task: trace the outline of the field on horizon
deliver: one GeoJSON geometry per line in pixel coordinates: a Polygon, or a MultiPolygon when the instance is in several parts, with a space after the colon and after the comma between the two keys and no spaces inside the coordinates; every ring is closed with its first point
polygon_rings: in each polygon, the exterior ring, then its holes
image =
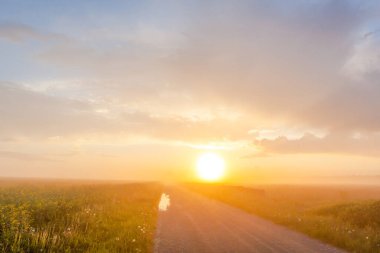
{"type": "Polygon", "coordinates": [[[186,184],[187,188],[193,191],[260,216],[287,227],[298,231],[351,252],[369,253],[380,252],[380,187],[371,186],[269,186],[251,187],[233,186],[218,184],[186,184]]]}
{"type": "Polygon", "coordinates": [[[133,183],[123,184],[101,183],[55,182],[33,182],[12,180],[0,182],[0,252],[147,252],[151,251],[157,216],[157,207],[161,191],[161,185],[154,183],[133,183]]]}

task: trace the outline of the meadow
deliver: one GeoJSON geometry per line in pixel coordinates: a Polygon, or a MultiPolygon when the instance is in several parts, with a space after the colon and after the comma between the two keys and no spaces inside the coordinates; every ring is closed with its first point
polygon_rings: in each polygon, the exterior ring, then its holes
{"type": "Polygon", "coordinates": [[[380,187],[360,186],[270,186],[250,187],[232,186],[217,184],[186,184],[187,188],[211,198],[215,199],[268,219],[276,223],[298,231],[351,252],[370,253],[380,252],[380,187]]]}
{"type": "Polygon", "coordinates": [[[161,191],[161,185],[154,183],[130,183],[126,184],[96,183],[48,182],[17,182],[1,181],[0,186],[0,252],[151,252],[157,216],[157,207],[161,191]]]}

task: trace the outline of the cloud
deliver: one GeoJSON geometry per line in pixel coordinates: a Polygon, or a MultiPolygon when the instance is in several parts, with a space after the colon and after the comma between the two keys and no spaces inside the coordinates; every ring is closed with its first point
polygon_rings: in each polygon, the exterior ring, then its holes
{"type": "Polygon", "coordinates": [[[266,139],[253,142],[261,149],[260,154],[265,154],[267,155],[274,154],[340,154],[366,156],[378,156],[380,153],[380,136],[378,133],[374,134],[348,133],[333,133],[335,134],[330,134],[322,138],[317,137],[312,134],[306,134],[301,138],[291,140],[285,137],[280,137],[273,140],[266,139]]]}
{"type": "MultiPolygon", "coordinates": [[[[113,100],[137,99],[155,104],[154,97],[169,85],[171,93],[192,98],[194,103],[203,102],[205,107],[217,105],[236,108],[249,113],[256,121],[251,123],[250,128],[273,123],[258,119],[270,118],[274,121],[288,121],[295,125],[317,124],[326,127],[334,127],[334,122],[329,122],[321,117],[319,122],[310,121],[305,112],[323,107],[324,102],[344,85],[346,79],[339,74],[352,48],[351,37],[365,22],[366,8],[359,8],[360,4],[348,2],[329,1],[306,3],[296,3],[286,6],[278,2],[271,3],[245,2],[234,4],[227,1],[223,1],[217,5],[202,3],[193,4],[181,20],[182,24],[172,30],[156,21],[153,33],[149,23],[127,27],[128,36],[112,40],[112,36],[101,37],[93,31],[83,31],[86,41],[73,40],[69,43],[56,44],[38,55],[46,63],[62,68],[82,71],[84,78],[90,76],[98,80],[92,87],[96,86],[99,98],[104,94],[112,94],[113,100]],[[160,34],[158,42],[151,35],[160,34]],[[169,43],[171,47],[161,47],[162,43],[169,43]],[[95,35],[95,40],[90,44],[91,37],[95,35]]],[[[113,32],[111,27],[106,34],[115,34],[119,29],[113,32]]],[[[187,101],[178,101],[179,106],[187,101]]]]}
{"type": "Polygon", "coordinates": [[[67,133],[74,130],[78,132],[90,130],[87,126],[96,125],[101,124],[100,121],[88,113],[90,109],[89,105],[81,102],[67,99],[61,99],[48,96],[24,89],[15,84],[2,82],[0,85],[0,114],[2,119],[2,123],[0,127],[0,131],[2,135],[46,136],[67,133]]]}
{"type": "Polygon", "coordinates": [[[9,151],[0,150],[0,159],[2,158],[9,159],[13,159],[23,161],[58,161],[47,156],[38,154],[32,154],[19,152],[9,151]]]}
{"type": "Polygon", "coordinates": [[[358,131],[371,132],[375,133],[380,131],[380,120],[375,115],[376,111],[380,110],[380,102],[378,98],[380,87],[374,82],[365,82],[360,85],[350,84],[346,84],[336,88],[336,90],[328,94],[319,101],[315,102],[314,105],[304,108],[300,112],[300,117],[315,127],[326,128],[333,132],[348,131],[358,131]]]}
{"type": "Polygon", "coordinates": [[[343,69],[347,75],[355,80],[360,81],[376,74],[379,76],[380,68],[380,35],[378,29],[367,33],[362,37],[360,39],[354,47],[353,51],[351,55],[345,64],[343,69]]]}
{"type": "Polygon", "coordinates": [[[52,33],[48,33],[42,32],[30,26],[22,24],[16,23],[0,23],[0,38],[6,39],[13,42],[24,42],[31,39],[35,40],[44,41],[63,39],[65,37],[64,36],[52,33]]]}
{"type": "Polygon", "coordinates": [[[241,137],[242,129],[246,128],[245,123],[241,124],[235,118],[229,119],[217,114],[211,114],[205,118],[195,118],[183,115],[175,114],[175,111],[169,112],[161,112],[150,109],[137,111],[133,109],[115,104],[105,102],[101,103],[97,102],[82,101],[49,95],[24,88],[18,84],[2,82],[0,86],[0,116],[2,120],[0,127],[0,132],[3,139],[11,140],[21,136],[25,137],[46,139],[56,136],[68,137],[98,136],[102,135],[115,136],[144,136],[156,139],[172,141],[180,141],[191,140],[195,141],[236,139],[241,137]]]}
{"type": "MultiPolygon", "coordinates": [[[[250,141],[253,137],[246,133],[251,129],[278,129],[277,134],[287,131],[282,129],[325,129],[332,134],[342,129],[347,132],[359,130],[370,133],[380,131],[380,122],[373,115],[380,107],[377,97],[378,91],[373,78],[362,79],[359,87],[341,73],[342,68],[352,68],[358,65],[349,62],[368,62],[374,45],[366,45],[365,54],[357,50],[358,41],[352,39],[372,17],[367,7],[355,1],[316,1],[285,4],[281,1],[266,2],[244,1],[237,3],[225,1],[207,3],[200,1],[179,9],[181,18],[177,17],[176,10],[161,7],[165,17],[163,21],[161,12],[150,11],[148,20],[141,12],[134,22],[128,22],[116,16],[112,20],[120,26],[107,25],[107,18],[98,17],[103,22],[101,27],[87,28],[66,27],[66,31],[79,29],[78,34],[70,33],[70,39],[54,43],[40,49],[36,57],[40,62],[74,74],[71,78],[79,80],[80,84],[53,84],[46,89],[38,89],[36,84],[29,85],[27,89],[1,86],[0,103],[5,124],[1,128],[2,132],[36,136],[78,135],[83,133],[119,135],[139,135],[175,141],[191,140],[203,141],[227,139],[250,141]]],[[[30,27],[15,25],[3,25],[2,36],[13,41],[24,41],[30,39],[47,39],[51,36],[30,27]]],[[[365,37],[375,39],[375,33],[365,37]]],[[[366,72],[360,71],[360,75],[368,73],[368,65],[366,72]]]]}
{"type": "Polygon", "coordinates": [[[325,130],[321,129],[303,129],[291,128],[289,129],[285,127],[284,128],[278,127],[280,128],[272,129],[250,129],[249,134],[253,135],[255,139],[256,140],[260,141],[261,140],[274,140],[283,137],[289,140],[292,140],[299,139],[306,135],[310,134],[317,137],[322,138],[328,134],[325,130]]]}

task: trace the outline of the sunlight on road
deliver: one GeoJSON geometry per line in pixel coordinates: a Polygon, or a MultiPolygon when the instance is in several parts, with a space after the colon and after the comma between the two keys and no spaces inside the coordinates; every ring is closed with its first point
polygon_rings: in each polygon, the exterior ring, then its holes
{"type": "Polygon", "coordinates": [[[162,193],[159,204],[159,211],[167,211],[167,210],[170,205],[170,198],[168,194],[162,193]]]}

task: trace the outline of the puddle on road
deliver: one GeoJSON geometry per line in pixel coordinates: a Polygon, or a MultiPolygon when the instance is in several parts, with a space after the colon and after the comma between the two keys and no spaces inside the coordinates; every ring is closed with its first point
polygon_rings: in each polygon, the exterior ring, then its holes
{"type": "Polygon", "coordinates": [[[159,204],[159,211],[167,211],[167,210],[170,205],[170,198],[168,194],[164,193],[162,193],[159,204]]]}

